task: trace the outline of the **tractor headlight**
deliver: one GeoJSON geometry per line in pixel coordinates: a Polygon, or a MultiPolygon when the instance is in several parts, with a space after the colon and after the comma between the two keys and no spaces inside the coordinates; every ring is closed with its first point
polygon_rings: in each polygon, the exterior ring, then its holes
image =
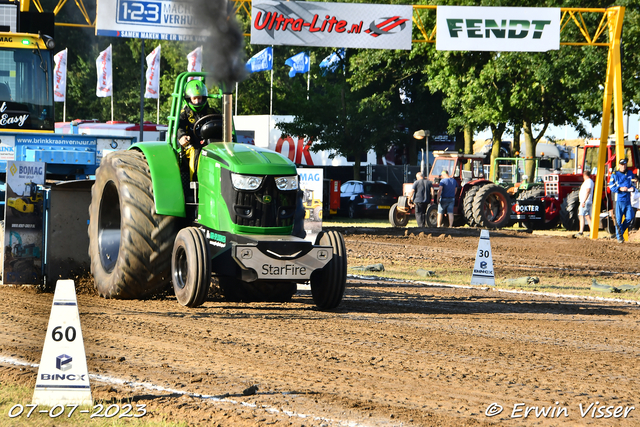
{"type": "Polygon", "coordinates": [[[243,175],[232,173],[231,174],[232,183],[235,189],[240,190],[256,190],[260,187],[264,177],[259,176],[243,175]]]}
{"type": "Polygon", "coordinates": [[[282,191],[293,190],[298,190],[298,176],[284,176],[282,177],[276,177],[275,182],[278,189],[282,191]]]}

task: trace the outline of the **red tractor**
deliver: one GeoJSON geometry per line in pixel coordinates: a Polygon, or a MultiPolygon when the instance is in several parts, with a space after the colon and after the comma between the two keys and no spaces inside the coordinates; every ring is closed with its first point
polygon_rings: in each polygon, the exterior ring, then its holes
{"type": "MultiPolygon", "coordinates": [[[[505,189],[486,179],[483,167],[484,155],[474,154],[462,154],[454,152],[436,151],[432,153],[435,159],[428,178],[437,190],[442,171],[446,170],[458,183],[454,208],[454,224],[475,226],[486,228],[500,228],[510,225],[511,200],[505,189]]],[[[398,198],[398,202],[391,207],[389,214],[390,223],[395,226],[405,227],[413,210],[408,201],[408,194],[412,187],[412,183],[404,183],[403,188],[403,195],[398,198]]],[[[437,205],[433,204],[427,209],[427,227],[436,227],[437,205]]]]}
{"type": "MultiPolygon", "coordinates": [[[[578,230],[579,189],[583,181],[582,173],[577,174],[550,174],[543,177],[544,183],[544,188],[530,190],[522,194],[512,208],[512,220],[521,222],[527,229],[548,229],[553,228],[560,224],[567,230],[578,230]]],[[[614,213],[614,203],[607,185],[609,178],[617,165],[615,140],[609,139],[607,147],[607,156],[604,187],[601,197],[601,205],[602,213],[599,219],[600,228],[604,228],[611,233],[615,231],[614,213]]],[[[583,149],[583,157],[581,169],[593,171],[597,166],[600,141],[594,139],[587,141],[583,149]]],[[[640,157],[636,143],[625,140],[625,156],[628,161],[628,168],[637,175],[640,157]]]]}

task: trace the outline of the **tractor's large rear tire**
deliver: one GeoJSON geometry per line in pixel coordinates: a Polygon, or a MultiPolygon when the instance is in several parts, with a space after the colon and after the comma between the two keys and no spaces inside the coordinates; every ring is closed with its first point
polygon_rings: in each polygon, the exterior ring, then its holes
{"type": "Polygon", "coordinates": [[[405,227],[407,224],[409,219],[409,215],[402,212],[398,209],[398,204],[396,203],[391,206],[389,213],[389,221],[393,226],[398,227],[405,227]]]}
{"type": "Polygon", "coordinates": [[[543,187],[539,186],[526,190],[517,195],[517,200],[523,200],[531,198],[541,198],[545,195],[545,191],[543,187]]]}
{"type": "MultiPolygon", "coordinates": [[[[607,215],[606,217],[602,219],[603,228],[607,231],[609,235],[614,236],[616,235],[616,226],[617,228],[616,222],[612,216],[611,215],[607,215]]],[[[592,221],[593,223],[593,218],[592,221]]]]}
{"type": "Polygon", "coordinates": [[[316,306],[322,310],[330,310],[336,308],[340,303],[343,297],[346,285],[347,273],[347,257],[344,239],[341,233],[334,231],[324,231],[319,233],[316,239],[316,245],[331,246],[333,249],[333,257],[323,269],[313,273],[310,280],[312,296],[316,306]]]}
{"type": "Polygon", "coordinates": [[[561,223],[565,229],[569,231],[573,231],[578,230],[579,226],[578,212],[579,206],[579,190],[575,190],[566,196],[561,205],[560,212],[560,217],[561,223]]]}
{"type": "Polygon", "coordinates": [[[463,199],[463,207],[464,217],[467,224],[471,227],[475,227],[478,225],[475,220],[473,209],[473,204],[475,196],[480,188],[487,184],[486,183],[482,183],[473,186],[467,190],[463,199]]]}
{"type": "Polygon", "coordinates": [[[177,299],[181,305],[189,307],[198,307],[205,302],[211,280],[210,258],[208,244],[202,232],[194,227],[188,227],[181,230],[176,237],[172,253],[171,268],[173,288],[177,299]]]}
{"type": "Polygon", "coordinates": [[[156,214],[150,171],[146,160],[142,153],[135,151],[122,151],[112,153],[104,157],[96,173],[96,180],[92,188],[92,197],[89,209],[90,221],[88,229],[89,239],[89,255],[96,289],[101,296],[108,298],[128,299],[141,298],[154,294],[169,283],[171,276],[171,257],[173,245],[178,229],[178,221],[176,217],[160,215],[156,214]]]}
{"type": "Polygon", "coordinates": [[[479,189],[474,198],[473,207],[473,212],[475,220],[478,226],[485,228],[501,228],[506,226],[510,223],[511,200],[508,194],[504,188],[495,184],[487,184],[479,189]]]}

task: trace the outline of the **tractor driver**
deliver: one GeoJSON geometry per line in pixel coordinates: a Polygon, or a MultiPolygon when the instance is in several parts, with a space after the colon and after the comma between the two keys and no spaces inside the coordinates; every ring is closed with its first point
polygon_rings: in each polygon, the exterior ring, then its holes
{"type": "Polygon", "coordinates": [[[193,180],[194,174],[197,167],[197,159],[199,158],[200,152],[205,143],[197,140],[193,127],[198,120],[205,116],[213,114],[219,114],[219,112],[210,107],[208,103],[208,92],[206,87],[201,80],[195,79],[188,82],[185,86],[185,96],[186,104],[182,109],[179,116],[177,135],[179,143],[182,148],[181,156],[181,160],[188,159],[189,179],[193,180]]]}

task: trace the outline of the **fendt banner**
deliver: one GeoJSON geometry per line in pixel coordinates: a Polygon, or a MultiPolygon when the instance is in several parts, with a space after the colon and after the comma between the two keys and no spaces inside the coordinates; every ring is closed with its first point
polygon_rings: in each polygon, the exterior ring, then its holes
{"type": "Polygon", "coordinates": [[[502,51],[543,52],[551,50],[558,50],[560,46],[560,32],[561,8],[492,7],[456,6],[437,6],[437,15],[436,49],[452,51],[502,51]]]}
{"type": "Polygon", "coordinates": [[[276,45],[293,45],[323,47],[367,48],[374,49],[399,49],[410,50],[412,37],[412,5],[390,5],[288,1],[262,0],[255,0],[252,5],[251,34],[251,44],[276,45]]]}

